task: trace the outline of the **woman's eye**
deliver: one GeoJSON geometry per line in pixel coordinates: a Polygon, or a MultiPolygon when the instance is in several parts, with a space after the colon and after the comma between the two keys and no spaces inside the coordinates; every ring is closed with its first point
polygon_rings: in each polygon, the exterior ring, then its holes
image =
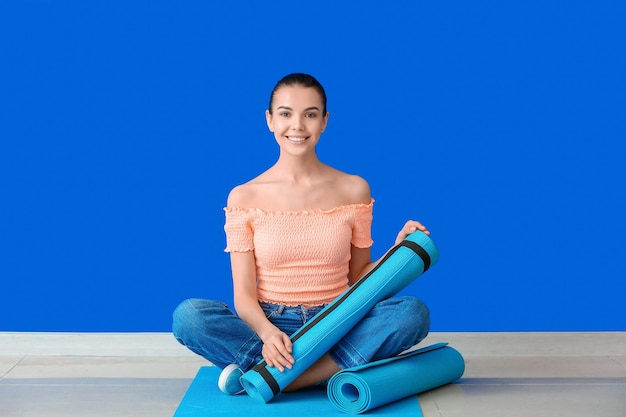
{"type": "Polygon", "coordinates": [[[317,117],[317,114],[315,113],[306,113],[305,117],[309,118],[313,118],[317,117]]]}
{"type": "Polygon", "coordinates": [[[282,117],[289,117],[289,113],[287,112],[281,112],[279,115],[282,117]]]}

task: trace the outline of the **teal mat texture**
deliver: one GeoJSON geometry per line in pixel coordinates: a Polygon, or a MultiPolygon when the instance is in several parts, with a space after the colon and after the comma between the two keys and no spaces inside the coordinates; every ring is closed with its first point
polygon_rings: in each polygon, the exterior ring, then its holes
{"type": "Polygon", "coordinates": [[[463,375],[465,367],[464,359],[458,351],[450,347],[445,343],[441,343],[399,356],[340,371],[331,378],[328,385],[328,396],[333,405],[345,413],[359,414],[410,396],[456,381],[463,375]]]}
{"type": "MultiPolygon", "coordinates": [[[[330,417],[347,416],[330,403],[325,387],[314,388],[281,395],[269,403],[264,403],[245,395],[230,396],[222,393],[217,386],[220,369],[212,366],[201,367],[187,391],[173,417],[240,417],[244,416],[259,417],[293,416],[302,417],[330,417]]],[[[411,396],[368,412],[367,415],[383,417],[396,417],[400,416],[423,417],[422,413],[416,396],[411,396]]]]}

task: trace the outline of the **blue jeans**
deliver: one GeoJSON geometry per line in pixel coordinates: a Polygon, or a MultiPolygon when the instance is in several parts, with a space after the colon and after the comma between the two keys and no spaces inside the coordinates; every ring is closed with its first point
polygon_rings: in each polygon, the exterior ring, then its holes
{"type": "MultiPolygon", "coordinates": [[[[173,335],[180,343],[222,369],[232,363],[238,364],[245,372],[262,360],[262,341],[252,328],[240,318],[222,302],[199,299],[189,299],[182,302],[173,312],[173,335]]],[[[413,297],[394,297],[377,303],[359,323],[327,353],[341,369],[362,365],[377,360],[392,357],[416,344],[426,336],[430,327],[429,311],[424,303],[413,297]]],[[[260,303],[268,319],[282,331],[288,335],[292,334],[319,312],[324,306],[308,308],[301,306],[289,306],[267,303],[260,303]]]]}

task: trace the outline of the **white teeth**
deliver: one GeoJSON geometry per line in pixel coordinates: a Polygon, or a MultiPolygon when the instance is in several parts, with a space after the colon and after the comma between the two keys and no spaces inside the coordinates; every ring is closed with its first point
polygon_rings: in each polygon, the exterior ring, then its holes
{"type": "Polygon", "coordinates": [[[302,142],[307,138],[303,137],[290,137],[288,138],[290,141],[297,142],[302,142]]]}

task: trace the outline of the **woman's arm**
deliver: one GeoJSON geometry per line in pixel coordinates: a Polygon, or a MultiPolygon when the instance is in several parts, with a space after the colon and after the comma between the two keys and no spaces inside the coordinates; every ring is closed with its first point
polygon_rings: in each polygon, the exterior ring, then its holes
{"type": "Polygon", "coordinates": [[[233,281],[235,309],[240,317],[263,339],[264,335],[272,331],[274,326],[268,321],[258,302],[256,288],[256,270],[253,250],[246,252],[232,252],[230,256],[233,281]]]}
{"type": "Polygon", "coordinates": [[[349,265],[348,280],[350,285],[354,284],[360,277],[366,273],[375,266],[375,263],[371,262],[371,253],[370,248],[360,248],[353,245],[351,247],[351,257],[349,265]]]}
{"type": "Polygon", "coordinates": [[[285,368],[290,368],[294,361],[291,354],[292,346],[290,338],[268,320],[258,302],[256,286],[256,265],[253,251],[246,252],[232,252],[230,255],[233,280],[235,308],[239,316],[254,330],[264,343],[262,353],[269,366],[275,366],[282,372],[285,368]]]}

